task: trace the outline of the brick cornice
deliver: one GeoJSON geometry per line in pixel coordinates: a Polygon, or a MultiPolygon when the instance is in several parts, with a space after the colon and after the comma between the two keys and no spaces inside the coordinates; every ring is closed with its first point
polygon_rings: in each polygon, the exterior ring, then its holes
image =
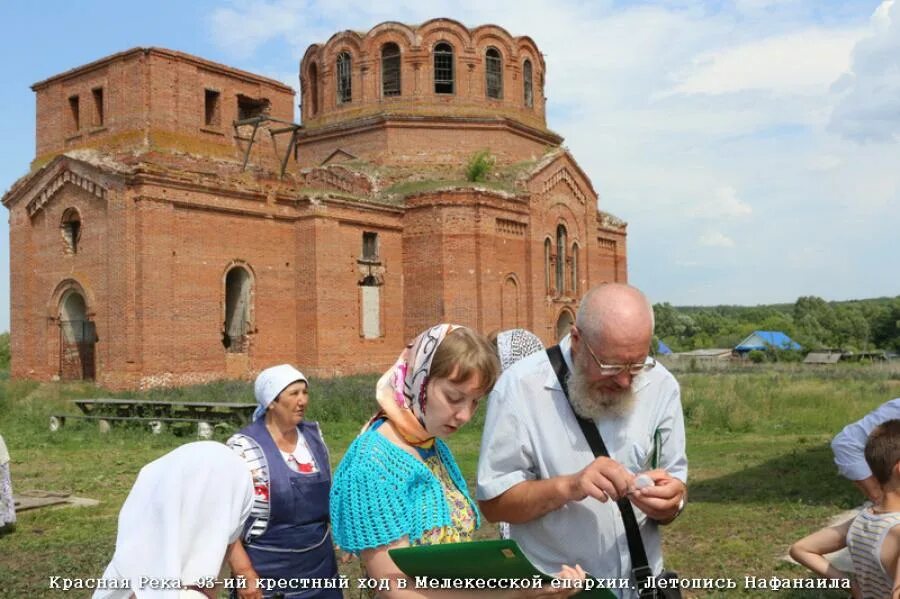
{"type": "Polygon", "coordinates": [[[478,129],[507,130],[516,134],[548,145],[557,146],[562,143],[563,138],[554,132],[529,126],[509,117],[470,117],[380,114],[316,128],[303,130],[298,141],[301,151],[304,144],[353,135],[373,130],[388,128],[426,128],[455,130],[478,129]]]}
{"type": "Polygon", "coordinates": [[[115,62],[139,55],[149,56],[153,55],[176,60],[192,64],[203,69],[243,80],[247,82],[266,85],[277,88],[283,91],[296,92],[292,88],[278,81],[182,52],[158,47],[136,47],[107,56],[82,66],[74,68],[35,83],[30,87],[35,92],[53,83],[81,76],[87,73],[104,68],[115,62]]]}

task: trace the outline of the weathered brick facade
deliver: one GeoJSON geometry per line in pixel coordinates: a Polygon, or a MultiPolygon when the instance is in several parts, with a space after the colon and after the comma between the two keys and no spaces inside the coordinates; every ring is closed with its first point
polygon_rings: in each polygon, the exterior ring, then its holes
{"type": "Polygon", "coordinates": [[[271,363],[288,361],[315,375],[380,371],[389,365],[405,340],[433,322],[452,321],[484,331],[521,326],[551,342],[573,314],[580,292],[601,281],[626,281],[625,223],[597,210],[597,195],[558,135],[546,128],[543,89],[545,63],[533,41],[491,25],[469,30],[453,20],[435,19],[415,28],[386,22],[363,34],[346,31],[308,49],[300,65],[303,128],[292,125],[294,91],[278,82],[181,53],[152,47],[125,51],[34,84],[37,101],[37,153],[31,169],[2,199],[10,214],[12,376],[40,379],[89,377],[111,388],[142,387],[248,376],[271,363]],[[488,150],[496,162],[483,182],[466,181],[466,164],[480,150],[488,150]]]}

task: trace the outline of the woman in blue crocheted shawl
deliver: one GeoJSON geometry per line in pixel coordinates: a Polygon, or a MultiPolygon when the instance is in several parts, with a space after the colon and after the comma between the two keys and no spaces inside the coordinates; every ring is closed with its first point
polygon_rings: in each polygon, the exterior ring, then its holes
{"type": "MultiPolygon", "coordinates": [[[[393,581],[391,589],[378,595],[385,598],[504,596],[522,596],[520,591],[457,592],[442,590],[416,589],[408,578],[406,589],[397,588],[396,581],[406,578],[388,554],[387,550],[405,546],[468,541],[481,520],[463,477],[447,445],[442,441],[470,420],[480,400],[492,389],[500,370],[495,349],[484,337],[465,327],[442,323],[423,332],[403,351],[394,365],[379,380],[376,393],[379,409],[347,451],[335,473],[330,500],[334,539],[341,549],[359,555],[369,577],[393,581]]],[[[566,597],[573,591],[528,591],[528,597],[566,597]]],[[[582,569],[566,567],[561,575],[573,578],[584,577],[582,569]]]]}

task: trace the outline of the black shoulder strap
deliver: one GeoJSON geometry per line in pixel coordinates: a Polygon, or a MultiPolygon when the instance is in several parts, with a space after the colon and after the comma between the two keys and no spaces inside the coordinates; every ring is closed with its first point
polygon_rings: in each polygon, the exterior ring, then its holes
{"type": "MultiPolygon", "coordinates": [[[[625,528],[632,565],[632,574],[638,586],[640,597],[655,597],[655,590],[651,587],[647,587],[648,580],[653,574],[650,568],[634,511],[630,501],[623,497],[617,503],[625,528]]],[[[573,413],[591,449],[596,457],[609,457],[609,453],[595,424],[581,416],[573,409],[573,413]]],[[[559,345],[554,345],[546,350],[550,362],[566,396],[570,403],[567,381],[569,370],[564,359],[559,345]]]]}

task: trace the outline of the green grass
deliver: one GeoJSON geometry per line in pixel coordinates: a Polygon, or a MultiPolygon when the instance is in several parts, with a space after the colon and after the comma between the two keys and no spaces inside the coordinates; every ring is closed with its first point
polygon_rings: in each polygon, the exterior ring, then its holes
{"type": "MultiPolygon", "coordinates": [[[[841,428],[887,399],[900,396],[900,371],[884,366],[813,369],[760,367],[677,373],[682,385],[690,468],[690,501],[684,514],[664,531],[666,565],[687,577],[720,577],[736,579],[739,590],[745,576],[806,577],[804,569],[781,560],[791,542],[819,527],[833,514],[858,504],[861,497],[850,484],[836,475],[827,441],[841,428]]],[[[0,538],[0,597],[56,597],[64,593],[47,589],[48,576],[98,576],[113,553],[118,511],[141,465],[194,438],[192,431],[175,429],[156,436],[139,427],[119,426],[102,436],[90,422],[72,421],[59,433],[50,433],[46,424],[51,413],[74,412],[66,400],[87,397],[142,397],[165,400],[248,401],[253,395],[249,383],[221,382],[192,387],[123,394],[106,392],[88,384],[44,384],[10,380],[0,373],[0,429],[11,451],[13,488],[65,491],[101,500],[98,507],[35,510],[20,513],[17,530],[0,538]]],[[[360,376],[313,381],[309,418],[320,421],[335,464],[374,408],[372,393],[376,376],[360,376]]],[[[484,414],[483,408],[468,426],[448,441],[468,481],[473,484],[484,414]]],[[[778,596],[794,599],[837,599],[843,592],[781,591],[778,596]]],[[[724,593],[688,592],[686,596],[711,597],[724,596],[769,597],[772,592],[759,590],[724,593]]],[[[496,534],[489,523],[479,534],[485,538],[496,534]]],[[[223,441],[232,431],[219,427],[216,436],[223,441]]],[[[357,565],[344,566],[352,576],[357,565]]]]}

